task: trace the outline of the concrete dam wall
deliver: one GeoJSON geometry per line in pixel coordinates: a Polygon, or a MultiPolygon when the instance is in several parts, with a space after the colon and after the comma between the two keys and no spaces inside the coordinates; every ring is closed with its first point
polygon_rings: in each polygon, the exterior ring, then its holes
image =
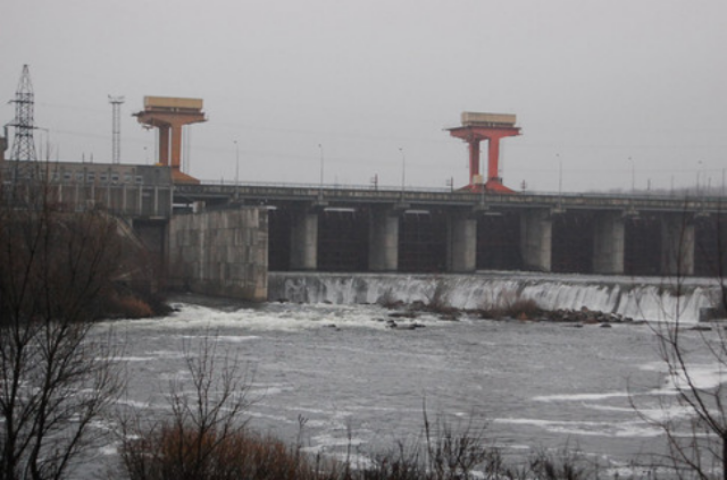
{"type": "Polygon", "coordinates": [[[244,207],[233,210],[224,210],[185,215],[172,216],[169,227],[169,275],[171,285],[188,289],[195,293],[229,297],[255,301],[267,301],[268,265],[268,222],[266,210],[256,207],[244,207]]]}

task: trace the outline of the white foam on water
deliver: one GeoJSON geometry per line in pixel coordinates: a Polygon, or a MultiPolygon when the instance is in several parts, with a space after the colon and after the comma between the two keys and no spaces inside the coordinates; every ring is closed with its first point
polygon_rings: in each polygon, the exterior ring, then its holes
{"type": "Polygon", "coordinates": [[[580,402],[585,401],[594,401],[612,398],[627,398],[632,395],[624,391],[622,392],[615,392],[593,393],[585,394],[587,393],[575,394],[560,394],[540,396],[533,397],[534,401],[548,402],[559,401],[576,401],[580,402]]]}
{"type": "Polygon", "coordinates": [[[659,467],[655,465],[644,467],[625,464],[617,464],[616,466],[605,468],[600,471],[603,473],[603,478],[620,479],[618,478],[631,479],[667,478],[675,477],[672,469],[668,467],[659,467]]]}
{"type": "Polygon", "coordinates": [[[151,354],[158,358],[172,359],[175,358],[184,358],[184,353],[179,350],[154,350],[151,354]]]}
{"type": "Polygon", "coordinates": [[[280,423],[285,424],[293,424],[298,422],[281,415],[275,415],[261,412],[250,409],[244,413],[248,416],[252,418],[262,419],[269,420],[280,423]]]}
{"type": "Polygon", "coordinates": [[[542,275],[518,272],[504,273],[490,272],[470,275],[345,274],[347,275],[325,274],[271,273],[269,286],[270,298],[305,303],[355,304],[399,301],[407,303],[439,301],[456,308],[465,309],[482,309],[521,299],[532,299],[545,309],[579,309],[584,306],[590,310],[621,314],[639,320],[694,323],[698,321],[700,309],[714,306],[719,282],[706,279],[691,279],[678,284],[655,278],[612,277],[581,275],[542,275]]]}
{"type": "Polygon", "coordinates": [[[685,405],[659,403],[657,406],[648,407],[640,405],[636,405],[634,411],[637,411],[641,417],[654,424],[663,424],[670,421],[677,421],[694,417],[695,413],[693,409],[685,405]]]}
{"type": "Polygon", "coordinates": [[[576,421],[570,421],[535,419],[528,419],[524,418],[516,419],[500,418],[493,420],[494,423],[532,426],[540,428],[553,433],[568,435],[595,436],[599,436],[615,438],[646,438],[659,436],[663,433],[663,429],[638,421],[608,422],[576,421]]]}
{"type": "Polygon", "coordinates": [[[355,406],[356,405],[348,407],[354,412],[358,411],[371,412],[371,411],[382,412],[397,412],[402,410],[398,407],[389,407],[377,405],[367,405],[355,406]]]}
{"type": "Polygon", "coordinates": [[[222,335],[220,336],[216,336],[214,337],[216,341],[221,341],[233,343],[241,343],[256,340],[262,338],[259,336],[238,336],[222,335]]]}
{"type": "MultiPolygon", "coordinates": [[[[179,304],[177,312],[165,318],[149,320],[125,320],[115,321],[114,329],[133,328],[138,331],[147,328],[157,329],[161,326],[170,332],[193,329],[210,330],[222,329],[226,327],[241,328],[255,332],[278,331],[297,331],[311,329],[329,328],[332,330],[346,328],[367,328],[384,330],[388,328],[385,321],[389,312],[379,306],[314,304],[289,306],[273,304],[266,305],[259,308],[249,308],[232,311],[223,311],[213,308],[190,304],[179,304]]],[[[220,335],[217,339],[222,341],[238,343],[257,340],[259,335],[220,335]]],[[[415,321],[425,324],[445,323],[430,315],[422,315],[415,321]]],[[[405,325],[411,321],[407,319],[397,319],[397,323],[405,325]]],[[[184,335],[189,338],[195,338],[195,335],[184,335]]]]}
{"type": "Polygon", "coordinates": [[[695,388],[701,390],[712,390],[727,382],[727,368],[716,361],[713,363],[706,364],[702,363],[687,363],[683,369],[677,368],[670,370],[666,362],[653,362],[641,366],[640,369],[647,371],[653,371],[661,373],[664,375],[663,385],[652,393],[654,394],[669,395],[674,395],[690,388],[690,384],[695,388]]]}
{"type": "Polygon", "coordinates": [[[117,400],[116,399],[116,403],[120,405],[130,406],[131,407],[141,409],[146,409],[151,407],[151,402],[145,402],[133,400],[126,398],[122,398],[117,400]]]}
{"type": "Polygon", "coordinates": [[[668,368],[665,362],[661,361],[654,361],[656,362],[651,362],[643,364],[638,367],[640,370],[647,371],[662,373],[668,373],[668,368]]]}
{"type": "Polygon", "coordinates": [[[249,395],[253,398],[258,399],[275,396],[293,390],[293,387],[285,386],[268,386],[264,387],[252,386],[249,389],[249,395]]]}
{"type": "Polygon", "coordinates": [[[340,437],[327,433],[314,436],[310,439],[315,443],[325,449],[333,447],[350,446],[354,447],[366,444],[368,442],[361,438],[353,436],[340,437]]]}
{"type": "Polygon", "coordinates": [[[727,371],[725,371],[723,365],[715,364],[709,365],[688,365],[685,370],[678,370],[671,373],[668,377],[671,383],[664,389],[667,391],[685,390],[691,387],[701,390],[711,390],[716,388],[727,381],[727,371]]]}
{"type": "Polygon", "coordinates": [[[97,449],[98,453],[103,456],[113,456],[117,455],[118,451],[118,449],[116,445],[110,445],[102,447],[101,447],[97,449]]]}
{"type": "Polygon", "coordinates": [[[114,360],[125,362],[144,362],[155,361],[159,358],[155,356],[119,356],[114,360]]]}

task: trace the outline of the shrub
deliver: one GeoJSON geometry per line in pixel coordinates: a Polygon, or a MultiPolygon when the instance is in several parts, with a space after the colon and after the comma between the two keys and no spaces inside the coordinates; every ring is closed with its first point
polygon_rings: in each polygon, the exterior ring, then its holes
{"type": "Polygon", "coordinates": [[[491,319],[513,318],[524,319],[534,319],[541,315],[543,311],[538,305],[535,300],[523,298],[518,292],[504,292],[490,302],[484,302],[483,306],[479,309],[479,313],[482,318],[491,319]]]}
{"type": "Polygon", "coordinates": [[[442,281],[438,279],[433,292],[428,298],[427,306],[427,310],[437,312],[447,311],[451,309],[447,300],[449,289],[442,281]]]}
{"type": "Polygon", "coordinates": [[[320,478],[308,458],[296,447],[289,447],[282,441],[269,436],[263,436],[244,428],[231,433],[212,430],[201,433],[192,425],[175,425],[170,422],[137,438],[124,442],[121,451],[122,460],[129,479],[136,480],[176,479],[183,480],[222,480],[245,479],[268,480],[307,479],[320,478]]]}

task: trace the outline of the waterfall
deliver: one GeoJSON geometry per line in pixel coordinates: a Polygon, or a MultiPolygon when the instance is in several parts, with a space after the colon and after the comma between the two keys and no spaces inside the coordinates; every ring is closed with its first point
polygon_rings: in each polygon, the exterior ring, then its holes
{"type": "Polygon", "coordinates": [[[592,310],[624,315],[637,320],[698,322],[701,309],[719,306],[720,292],[720,281],[715,279],[683,279],[678,283],[667,278],[621,277],[545,274],[514,272],[493,272],[462,275],[310,273],[274,272],[269,275],[268,300],[308,303],[358,304],[364,303],[402,302],[406,303],[438,301],[459,309],[479,309],[517,300],[534,300],[544,310],[585,308],[592,310]]]}

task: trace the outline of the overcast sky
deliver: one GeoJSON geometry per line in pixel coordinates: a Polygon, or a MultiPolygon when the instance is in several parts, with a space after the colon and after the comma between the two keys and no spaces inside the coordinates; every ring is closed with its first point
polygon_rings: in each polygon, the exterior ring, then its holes
{"type": "Polygon", "coordinates": [[[0,10],[0,109],[0,124],[14,120],[13,99],[23,64],[29,64],[35,92],[35,124],[50,131],[51,159],[111,162],[112,111],[107,95],[122,95],[121,162],[153,163],[155,135],[143,129],[131,115],[142,109],[144,94],[202,98],[209,121],[190,127],[188,173],[205,180],[234,180],[238,142],[241,181],[318,183],[323,152],[325,183],[366,184],[377,174],[381,185],[400,185],[403,162],[407,186],[442,187],[452,176],[456,185],[467,184],[467,147],[442,129],[458,125],[461,111],[515,113],[523,135],[503,140],[502,175],[507,186],[545,191],[580,191],[639,188],[666,189],[702,182],[721,187],[727,162],[727,7],[726,0],[260,0],[3,0],[0,10]]]}

